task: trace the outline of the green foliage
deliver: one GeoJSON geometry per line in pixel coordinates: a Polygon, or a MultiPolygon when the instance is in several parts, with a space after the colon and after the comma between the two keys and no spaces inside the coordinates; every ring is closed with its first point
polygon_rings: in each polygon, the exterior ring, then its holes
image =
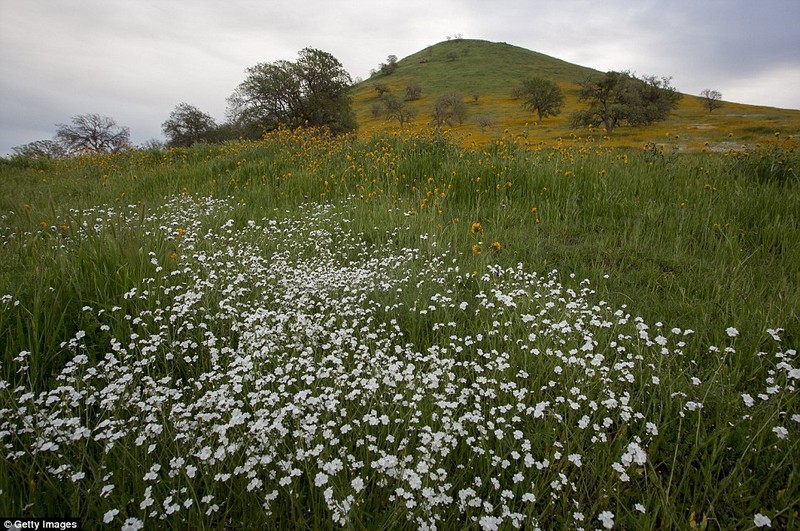
{"type": "Polygon", "coordinates": [[[670,111],[675,108],[682,95],[670,86],[669,79],[650,76],[639,79],[627,72],[609,71],[604,76],[586,79],[580,83],[579,100],[587,104],[587,108],[573,114],[573,126],[603,126],[609,135],[617,126],[624,125],[636,126],[643,125],[650,125],[667,117],[670,111]]]}
{"type": "Polygon", "coordinates": [[[531,112],[536,112],[540,121],[549,116],[555,116],[560,113],[564,105],[564,96],[563,92],[556,83],[542,78],[534,77],[523,81],[520,91],[518,93],[523,100],[523,107],[531,112]]]}
{"type": "Polygon", "coordinates": [[[274,130],[280,126],[297,127],[305,126],[326,127],[336,134],[354,130],[357,126],[350,107],[349,91],[352,80],[339,61],[329,53],[312,48],[306,48],[300,51],[298,60],[294,62],[282,60],[271,63],[260,63],[246,70],[249,76],[239,86],[229,99],[229,114],[233,120],[248,129],[274,130]]]}
{"type": "Polygon", "coordinates": [[[212,117],[193,106],[186,103],[180,103],[170,114],[169,118],[162,124],[162,130],[167,138],[169,147],[187,147],[197,142],[206,142],[214,140],[217,125],[212,117]]]}
{"type": "Polygon", "coordinates": [[[789,183],[796,184],[800,183],[800,157],[795,146],[791,145],[783,146],[776,144],[763,149],[730,152],[729,155],[733,161],[732,170],[735,174],[767,184],[774,183],[783,185],[789,183]]]}
{"type": "Polygon", "coordinates": [[[391,74],[395,71],[397,67],[397,63],[398,59],[396,55],[388,55],[386,63],[381,63],[380,68],[381,73],[385,75],[391,74]]]}

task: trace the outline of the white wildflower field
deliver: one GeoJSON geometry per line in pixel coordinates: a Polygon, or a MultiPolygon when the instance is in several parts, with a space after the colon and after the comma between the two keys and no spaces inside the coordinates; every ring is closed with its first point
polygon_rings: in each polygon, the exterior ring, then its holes
{"type": "MultiPolygon", "coordinates": [[[[103,267],[105,258],[89,251],[112,231],[127,262],[107,262],[103,300],[83,298],[51,353],[33,347],[5,353],[0,384],[0,443],[3,453],[2,508],[16,515],[81,517],[88,528],[149,529],[351,528],[358,529],[594,529],[722,526],[773,527],[796,523],[800,361],[780,322],[762,330],[757,349],[740,349],[743,335],[732,323],[720,323],[721,342],[707,343],[698,330],[640,318],[636,300],[618,304],[605,301],[599,286],[568,271],[477,257],[469,246],[457,248],[435,230],[423,231],[405,208],[385,211],[399,222],[390,227],[364,227],[350,197],[338,202],[311,201],[254,210],[237,198],[180,193],[149,209],[136,202],[69,210],[51,225],[23,234],[6,227],[2,234],[4,249],[17,248],[25,238],[44,255],[61,257],[63,268],[103,267]],[[682,504],[680,515],[666,514],[673,504],[682,504]],[[741,514],[726,514],[736,502],[741,514]]],[[[2,334],[25,334],[19,321],[32,303],[8,284],[0,302],[2,334]]],[[[66,286],[44,285],[41,306],[66,286]]],[[[45,322],[31,334],[52,334],[45,322]]]]}

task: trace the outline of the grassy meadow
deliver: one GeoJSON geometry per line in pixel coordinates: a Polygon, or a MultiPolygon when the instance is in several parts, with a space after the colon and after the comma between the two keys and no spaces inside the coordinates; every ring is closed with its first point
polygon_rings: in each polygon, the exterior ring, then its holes
{"type": "Polygon", "coordinates": [[[159,529],[699,529],[800,528],[800,359],[800,189],[797,141],[780,136],[753,150],[681,152],[675,140],[643,150],[615,147],[598,138],[569,138],[546,146],[529,134],[499,135],[490,143],[464,143],[442,131],[409,131],[332,138],[316,131],[276,131],[259,141],[45,161],[0,161],[0,411],[0,515],[81,517],[86,528],[159,529]]]}

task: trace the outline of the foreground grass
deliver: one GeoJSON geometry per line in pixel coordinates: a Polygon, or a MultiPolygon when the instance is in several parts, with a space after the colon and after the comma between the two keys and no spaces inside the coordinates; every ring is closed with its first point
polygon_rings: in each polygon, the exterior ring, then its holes
{"type": "Polygon", "coordinates": [[[217,528],[261,525],[328,528],[511,526],[656,528],[698,525],[745,528],[770,519],[776,528],[797,526],[798,405],[796,348],[800,325],[797,158],[788,144],[755,153],[674,155],[662,150],[620,151],[589,143],[542,149],[527,146],[525,137],[502,138],[485,149],[464,150],[440,135],[381,136],[368,141],[281,132],[262,142],[3,167],[0,334],[3,345],[1,504],[3,514],[79,516],[96,525],[107,519],[120,527],[217,528]]]}

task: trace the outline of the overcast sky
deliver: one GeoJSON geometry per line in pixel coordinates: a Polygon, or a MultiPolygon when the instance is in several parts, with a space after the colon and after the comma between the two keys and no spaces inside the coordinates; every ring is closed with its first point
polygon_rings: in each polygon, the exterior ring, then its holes
{"type": "Polygon", "coordinates": [[[67,123],[76,114],[97,113],[109,116],[130,129],[134,144],[162,137],[161,126],[177,104],[186,101],[224,122],[226,99],[245,77],[245,69],[258,63],[296,59],[298,51],[309,46],[332,53],[352,76],[366,78],[390,53],[402,58],[454,35],[516,45],[599,70],[631,70],[637,73],[673,77],[673,85],[684,93],[697,94],[704,88],[719,90],[727,101],[800,109],[800,0],[564,0],[556,1],[464,0],[304,0],[288,2],[265,0],[0,0],[0,155],[10,154],[11,147],[55,136],[56,123],[67,123]]]}

